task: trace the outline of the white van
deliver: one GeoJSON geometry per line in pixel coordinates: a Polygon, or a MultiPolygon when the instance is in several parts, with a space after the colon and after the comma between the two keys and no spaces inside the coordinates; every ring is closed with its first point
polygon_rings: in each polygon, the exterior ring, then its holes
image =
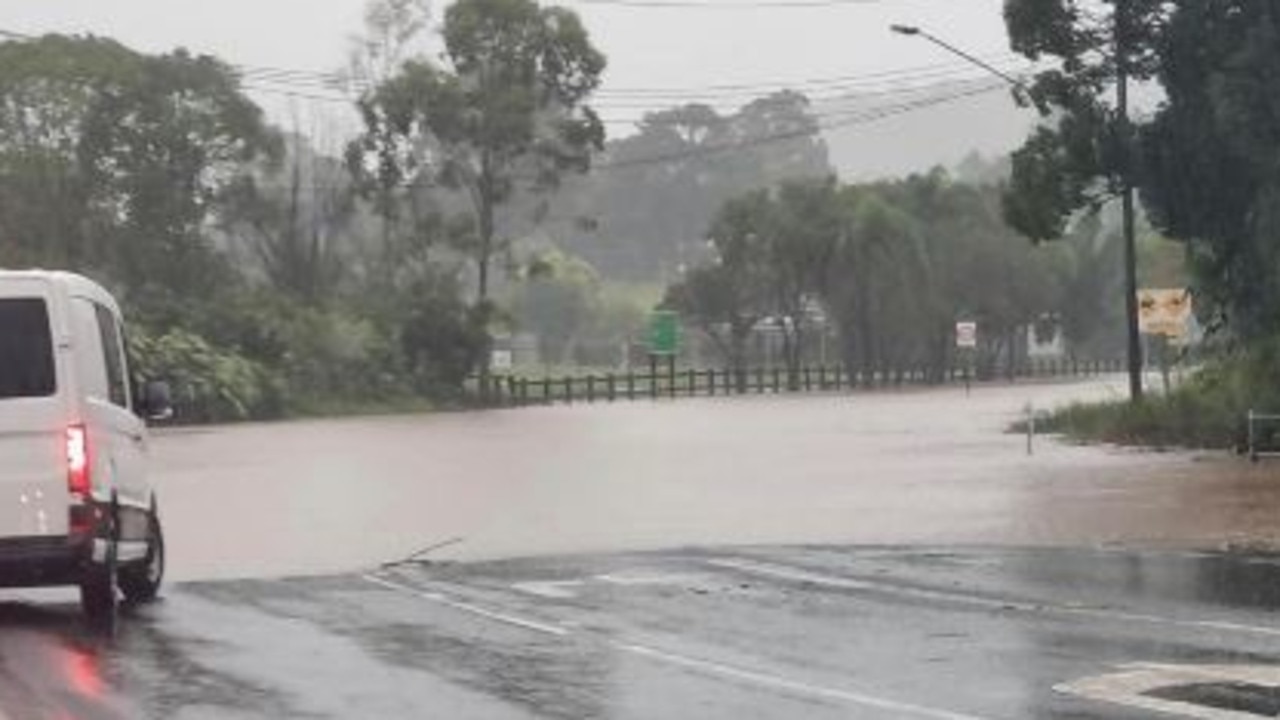
{"type": "Polygon", "coordinates": [[[75,274],[39,271],[0,271],[0,587],[79,585],[83,608],[91,620],[115,627],[120,592],[131,602],[146,602],[156,597],[164,572],[164,544],[155,492],[148,479],[148,436],[144,419],[161,419],[171,414],[167,386],[151,382],[136,392],[128,370],[120,312],[115,300],[96,283],[75,274]]]}

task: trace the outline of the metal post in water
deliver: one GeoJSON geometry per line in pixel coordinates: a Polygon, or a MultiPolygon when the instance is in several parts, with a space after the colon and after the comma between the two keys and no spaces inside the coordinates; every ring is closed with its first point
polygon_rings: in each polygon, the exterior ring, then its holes
{"type": "Polygon", "coordinates": [[[1033,455],[1033,443],[1035,431],[1035,420],[1034,409],[1032,403],[1028,401],[1025,408],[1026,412],[1026,425],[1027,429],[1026,444],[1026,453],[1029,457],[1033,455]]]}

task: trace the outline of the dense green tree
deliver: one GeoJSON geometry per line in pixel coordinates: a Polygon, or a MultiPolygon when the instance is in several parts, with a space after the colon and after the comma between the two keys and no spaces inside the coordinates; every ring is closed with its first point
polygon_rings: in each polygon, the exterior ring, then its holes
{"type": "Polygon", "coordinates": [[[740,379],[747,366],[747,341],[752,331],[770,312],[770,250],[768,242],[773,223],[771,202],[767,191],[758,191],[730,201],[721,209],[707,235],[714,256],[708,265],[693,268],[668,289],[664,305],[677,311],[709,337],[740,379]]]}
{"type": "Polygon", "coordinates": [[[494,257],[504,255],[511,239],[499,225],[500,211],[520,190],[539,193],[554,188],[564,173],[586,171],[592,150],[603,145],[603,126],[586,101],[597,86],[606,60],[592,45],[576,13],[560,8],[544,8],[529,0],[461,0],[447,9],[443,29],[447,67],[438,67],[422,59],[407,60],[398,73],[364,95],[358,104],[367,129],[348,154],[354,168],[378,178],[382,186],[423,183],[456,191],[472,222],[451,238],[475,264],[478,305],[482,319],[489,316],[490,275],[494,257]]]}
{"type": "Polygon", "coordinates": [[[49,36],[38,40],[0,44],[0,237],[0,256],[21,262],[94,269],[114,283],[135,309],[164,323],[172,323],[181,309],[215,294],[225,283],[226,272],[205,231],[232,183],[248,163],[275,151],[278,142],[263,122],[260,110],[241,93],[235,73],[221,61],[180,51],[158,56],[141,55],[109,40],[49,36]]]}
{"type": "Polygon", "coordinates": [[[843,195],[848,224],[831,266],[823,303],[838,332],[846,368],[851,372],[860,371],[865,375],[906,367],[914,358],[918,336],[928,334],[928,318],[923,316],[931,286],[925,281],[929,267],[924,255],[923,237],[918,223],[872,187],[847,189],[843,195]]]}
{"type": "Polygon", "coordinates": [[[1258,2],[1193,0],[1179,3],[1158,46],[1159,77],[1167,98],[1142,134],[1145,168],[1140,186],[1154,225],[1165,234],[1188,242],[1198,305],[1211,327],[1228,328],[1232,337],[1249,343],[1280,331],[1280,176],[1274,159],[1280,147],[1280,110],[1275,99],[1280,96],[1280,5],[1271,0],[1258,2]]]}
{"type": "Polygon", "coordinates": [[[1095,4],[1066,0],[1005,0],[1005,17],[1012,48],[1033,61],[1054,60],[1050,68],[1039,72],[1031,83],[1019,90],[1019,97],[1033,105],[1046,120],[1012,157],[1011,183],[1005,198],[1006,215],[1014,227],[1035,240],[1061,238],[1073,213],[1115,196],[1123,186],[1126,175],[1134,175],[1127,149],[1134,144],[1129,124],[1122,122],[1110,97],[1121,66],[1130,80],[1143,81],[1153,78],[1159,65],[1153,49],[1172,5],[1168,0],[1108,0],[1095,4]]]}
{"type": "Polygon", "coordinates": [[[1036,247],[1003,222],[999,190],[994,186],[957,183],[940,171],[896,181],[841,187],[833,181],[787,182],[774,191],[758,191],[726,204],[711,232],[718,259],[692,271],[669,289],[667,301],[713,336],[729,337],[729,357],[740,353],[752,331],[766,318],[778,325],[788,366],[797,369],[814,346],[809,339],[820,322],[829,323],[838,333],[846,367],[867,374],[914,369],[938,381],[955,362],[955,323],[963,319],[980,323],[980,369],[989,375],[999,362],[1007,373],[1024,360],[1022,346],[1028,326],[1056,322],[1063,305],[1067,247],[1036,247]],[[752,262],[730,262],[722,246],[726,239],[738,239],[738,247],[751,249],[752,262]]]}
{"type": "Polygon", "coordinates": [[[783,183],[776,192],[769,231],[766,236],[768,261],[771,267],[769,289],[774,317],[783,341],[783,353],[791,385],[797,385],[804,352],[821,298],[828,293],[830,283],[835,281],[831,268],[841,242],[847,234],[846,212],[841,202],[840,190],[833,177],[824,180],[794,181],[783,183]]]}

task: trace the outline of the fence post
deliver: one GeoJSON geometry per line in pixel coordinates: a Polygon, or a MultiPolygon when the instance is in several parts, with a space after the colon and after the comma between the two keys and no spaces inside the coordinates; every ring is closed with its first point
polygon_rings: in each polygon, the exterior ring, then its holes
{"type": "Polygon", "coordinates": [[[1255,414],[1253,409],[1249,409],[1247,413],[1247,447],[1249,458],[1252,462],[1257,462],[1259,458],[1257,452],[1255,442],[1254,419],[1255,414]]]}
{"type": "Polygon", "coordinates": [[[716,370],[712,368],[707,369],[708,391],[709,396],[716,396],[716,370]]]}
{"type": "Polygon", "coordinates": [[[635,400],[635,377],[634,370],[628,368],[627,383],[627,394],[628,400],[635,400]]]}
{"type": "Polygon", "coordinates": [[[688,370],[688,377],[689,397],[697,397],[697,370],[692,368],[688,370]]]}
{"type": "Polygon", "coordinates": [[[573,392],[573,386],[574,384],[572,376],[566,376],[563,381],[565,386],[566,396],[566,402],[570,404],[574,403],[573,392]]]}
{"type": "Polygon", "coordinates": [[[651,399],[657,400],[658,396],[657,367],[657,356],[652,354],[650,356],[650,373],[649,377],[650,385],[650,391],[651,399]]]}
{"type": "Polygon", "coordinates": [[[772,389],[774,394],[778,394],[780,391],[780,369],[775,366],[772,370],[772,389]]]}
{"type": "Polygon", "coordinates": [[[607,377],[607,383],[608,401],[613,403],[616,399],[616,378],[614,372],[611,371],[607,377]]]}
{"type": "Polygon", "coordinates": [[[677,388],[676,359],[674,353],[668,356],[668,391],[671,398],[677,397],[677,388]]]}
{"type": "Polygon", "coordinates": [[[805,365],[804,370],[804,388],[806,392],[812,392],[812,375],[810,366],[805,365]]]}
{"type": "Polygon", "coordinates": [[[592,374],[588,374],[586,378],[586,397],[588,403],[593,403],[595,399],[595,379],[592,374]]]}
{"type": "Polygon", "coordinates": [[[756,371],[757,379],[757,391],[760,395],[764,393],[764,370],[762,367],[758,367],[756,371]]]}

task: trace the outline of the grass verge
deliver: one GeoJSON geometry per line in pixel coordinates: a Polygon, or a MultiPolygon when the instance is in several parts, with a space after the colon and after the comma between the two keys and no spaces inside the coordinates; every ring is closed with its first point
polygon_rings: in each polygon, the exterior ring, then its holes
{"type": "MultiPolygon", "coordinates": [[[[1189,380],[1166,395],[1149,395],[1140,402],[1118,401],[1076,404],[1036,417],[1037,431],[1061,435],[1076,442],[1099,442],[1133,446],[1235,449],[1243,449],[1247,442],[1247,413],[1251,410],[1280,414],[1280,343],[1273,342],[1252,350],[1222,357],[1209,363],[1189,380]]],[[[1263,447],[1280,448],[1280,428],[1258,430],[1258,444],[1263,447]]],[[[1012,430],[1025,432],[1025,423],[1018,423],[1012,430]]]]}

